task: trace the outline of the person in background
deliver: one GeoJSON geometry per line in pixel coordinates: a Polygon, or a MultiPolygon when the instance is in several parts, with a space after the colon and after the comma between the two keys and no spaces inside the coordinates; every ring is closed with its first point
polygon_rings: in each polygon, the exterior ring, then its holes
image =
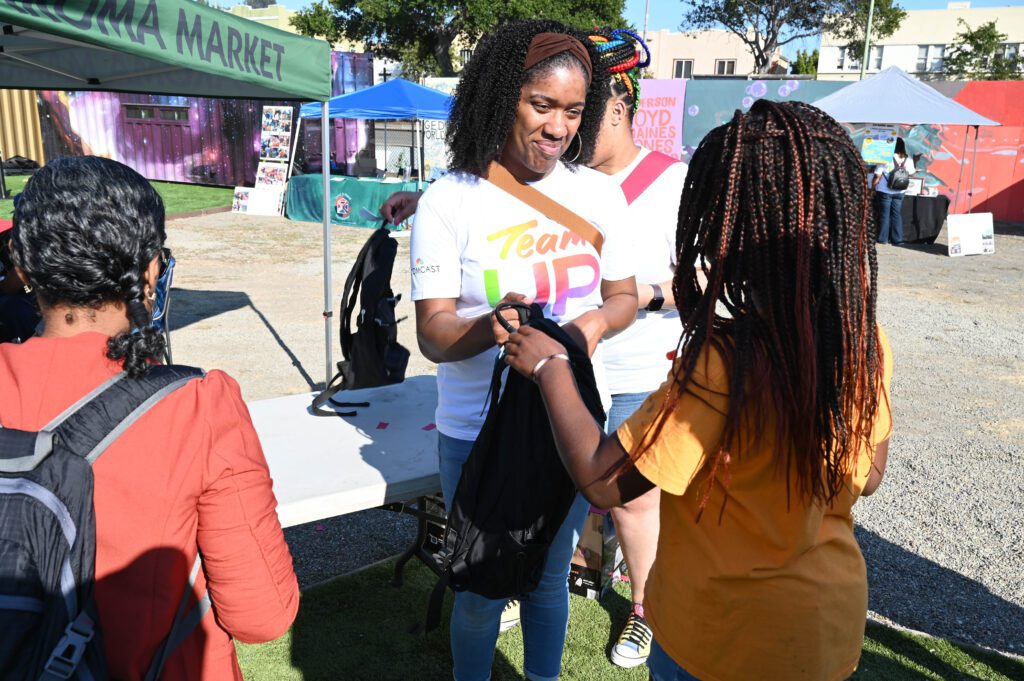
{"type": "MultiPolygon", "coordinates": [[[[604,343],[604,362],[613,402],[608,414],[607,431],[612,434],[664,381],[679,340],[680,323],[671,282],[677,266],[675,235],[680,200],[688,167],[675,159],[639,146],[633,139],[632,123],[640,101],[640,72],[650,61],[649,51],[638,35],[626,30],[594,30],[590,36],[612,74],[608,84],[612,93],[606,106],[591,167],[609,176],[627,195],[631,235],[642,258],[638,259],[637,284],[639,309],[633,325],[604,343]]],[[[653,635],[644,617],[643,602],[648,575],[654,560],[658,535],[660,491],[656,488],[620,507],[610,510],[628,569],[633,608],[610,654],[611,661],[621,667],[635,667],[647,661],[653,635]]]]}
{"type": "Polygon", "coordinates": [[[876,319],[877,275],[873,225],[860,156],[844,129],[821,111],[803,103],[761,101],[708,134],[692,157],[679,215],[677,237],[680,263],[702,257],[709,283],[703,291],[692,268],[678,268],[673,282],[685,340],[665,384],[610,437],[587,414],[557,342],[527,326],[511,334],[505,347],[508,364],[540,385],[563,463],[586,497],[601,508],[621,505],[661,487],[661,534],[643,605],[656,639],[648,663],[653,681],[701,679],[830,680],[847,678],[858,667],[868,604],[866,567],[853,531],[852,505],[879,487],[888,455],[892,354],[876,319]]]}
{"type": "MultiPolygon", "coordinates": [[[[420,198],[411,235],[412,292],[420,350],[437,364],[439,459],[442,493],[450,501],[485,418],[480,405],[485,405],[496,357],[507,336],[492,313],[501,301],[532,302],[542,307],[546,317],[560,323],[593,358],[598,387],[604,384],[599,347],[601,340],[632,324],[637,308],[634,261],[621,190],[605,176],[582,166],[590,161],[609,90],[609,75],[587,35],[553,21],[508,22],[480,41],[457,86],[446,136],[451,155],[450,173],[433,183],[420,198]],[[603,249],[486,179],[507,173],[590,223],[603,236],[603,249]]],[[[550,546],[540,583],[522,604],[525,678],[551,681],[559,676],[568,619],[568,569],[589,505],[580,494],[550,546]]],[[[508,601],[491,600],[470,592],[457,592],[451,619],[453,674],[456,681],[483,681],[490,678],[500,619],[508,601]]]]}
{"type": "MultiPolygon", "coordinates": [[[[282,635],[292,623],[300,603],[297,580],[278,519],[268,468],[237,383],[221,371],[211,371],[165,397],[114,441],[93,466],[96,529],[95,598],[110,677],[126,681],[142,681],[159,642],[167,635],[198,551],[204,563],[195,585],[196,598],[208,589],[213,609],[168,657],[161,680],[242,680],[232,640],[261,643],[282,635]]],[[[16,210],[13,258],[18,278],[35,293],[43,317],[43,333],[20,344],[0,344],[0,426],[37,431],[93,389],[123,371],[128,381],[144,375],[164,352],[164,337],[150,323],[161,248],[165,240],[164,205],[159,195],[140,174],[113,160],[89,156],[57,158],[40,170],[28,181],[16,210]]]]}
{"type": "Polygon", "coordinates": [[[879,229],[877,236],[877,243],[899,245],[903,244],[902,204],[906,189],[895,189],[890,186],[890,180],[895,169],[899,168],[905,170],[910,177],[917,173],[913,160],[908,156],[903,138],[897,137],[893,159],[889,163],[876,165],[871,180],[871,186],[875,193],[876,212],[879,229]]]}
{"type": "Polygon", "coordinates": [[[40,319],[34,296],[31,292],[16,276],[11,256],[11,249],[13,222],[0,219],[0,343],[21,343],[33,335],[40,319]]]}

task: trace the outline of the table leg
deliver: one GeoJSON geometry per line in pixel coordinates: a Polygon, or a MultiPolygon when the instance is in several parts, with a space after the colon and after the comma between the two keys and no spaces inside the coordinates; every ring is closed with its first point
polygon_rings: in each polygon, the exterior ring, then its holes
{"type": "Polygon", "coordinates": [[[427,536],[428,530],[428,522],[432,521],[442,525],[446,522],[445,518],[429,512],[427,507],[428,497],[419,497],[413,507],[407,503],[385,505],[383,509],[413,514],[417,519],[417,533],[413,542],[399,558],[395,567],[394,578],[392,584],[396,587],[401,587],[404,580],[404,568],[414,556],[426,565],[436,574],[440,577],[441,569],[433,555],[423,548],[423,544],[427,536]]]}

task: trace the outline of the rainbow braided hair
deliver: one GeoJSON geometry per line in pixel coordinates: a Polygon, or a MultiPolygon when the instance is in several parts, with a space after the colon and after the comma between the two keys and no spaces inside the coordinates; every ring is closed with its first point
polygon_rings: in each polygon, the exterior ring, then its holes
{"type": "Polygon", "coordinates": [[[595,44],[601,60],[612,75],[613,79],[621,85],[632,100],[632,113],[635,113],[639,105],[639,80],[640,70],[650,65],[651,59],[649,48],[640,36],[628,29],[609,30],[596,28],[589,36],[590,41],[595,44]],[[643,60],[638,45],[642,49],[644,56],[643,60]]]}

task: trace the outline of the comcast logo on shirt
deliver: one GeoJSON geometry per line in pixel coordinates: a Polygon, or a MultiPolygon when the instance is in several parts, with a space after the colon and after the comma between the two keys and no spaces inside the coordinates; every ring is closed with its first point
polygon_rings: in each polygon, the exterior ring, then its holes
{"type": "Polygon", "coordinates": [[[414,273],[422,274],[427,273],[438,273],[440,270],[440,265],[428,265],[420,258],[416,258],[412,271],[414,273]]]}

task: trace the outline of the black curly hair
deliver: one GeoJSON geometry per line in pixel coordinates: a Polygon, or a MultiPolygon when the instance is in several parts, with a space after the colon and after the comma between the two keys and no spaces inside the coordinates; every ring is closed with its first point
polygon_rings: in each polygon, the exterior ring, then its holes
{"type": "Polygon", "coordinates": [[[124,371],[133,378],[146,374],[150,361],[164,355],[165,337],[155,328],[145,302],[145,274],[151,261],[157,256],[165,240],[165,211],[162,199],[145,178],[127,166],[105,158],[88,156],[57,158],[38,171],[25,186],[14,214],[14,263],[22,269],[42,304],[51,307],[58,305],[94,309],[113,302],[124,304],[133,330],[109,339],[107,358],[123,361],[124,371]]]}
{"type": "Polygon", "coordinates": [[[578,133],[582,141],[582,149],[576,158],[576,144],[570,144],[566,155],[572,154],[572,161],[563,157],[563,163],[571,167],[589,163],[592,157],[605,105],[610,93],[607,86],[610,76],[606,66],[600,61],[598,51],[585,33],[551,20],[526,20],[506,23],[480,41],[470,61],[463,71],[456,89],[446,134],[450,155],[449,169],[482,177],[491,162],[499,156],[513,125],[522,87],[531,80],[546,75],[558,67],[568,65],[584,68],[569,52],[555,55],[524,71],[523,66],[528,48],[534,36],[546,32],[566,34],[577,38],[590,52],[593,72],[578,133]]]}

